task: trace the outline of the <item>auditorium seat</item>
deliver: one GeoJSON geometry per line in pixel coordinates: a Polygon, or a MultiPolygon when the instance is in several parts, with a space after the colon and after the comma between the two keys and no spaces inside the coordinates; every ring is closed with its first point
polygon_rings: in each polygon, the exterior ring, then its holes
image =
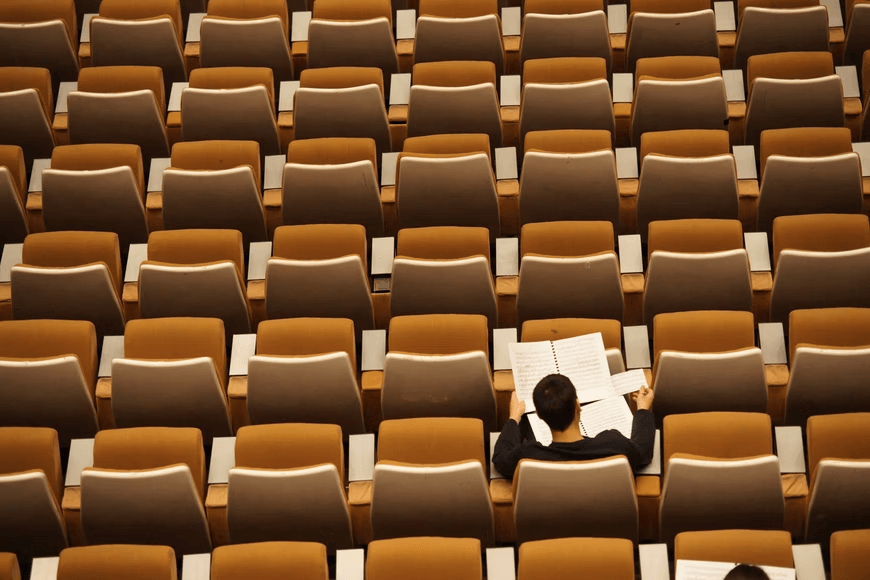
{"type": "MultiPolygon", "coordinates": [[[[485,546],[492,546],[494,540],[493,513],[487,485],[482,424],[478,419],[456,418],[419,418],[387,421],[380,424],[378,451],[372,486],[371,521],[375,540],[428,535],[456,538],[474,538],[485,546]]],[[[369,563],[371,559],[372,543],[369,549],[369,563]]]]}
{"type": "Polygon", "coordinates": [[[341,429],[337,425],[297,424],[243,426],[238,433],[235,445],[235,465],[229,472],[226,512],[230,538],[234,544],[264,541],[315,541],[324,544],[330,552],[353,547],[350,515],[345,492],[344,454],[341,429]]]}
{"type": "Polygon", "coordinates": [[[210,443],[213,437],[232,435],[226,400],[227,368],[224,324],[217,318],[179,318],[132,319],[125,328],[123,357],[112,360],[111,406],[115,424],[118,428],[156,426],[175,427],[194,427],[200,430],[206,443],[210,443]]]}
{"type": "Polygon", "coordinates": [[[760,143],[760,156],[761,177],[758,207],[758,230],[770,232],[775,218],[782,215],[790,215],[824,213],[861,213],[863,207],[862,176],[861,162],[857,153],[853,152],[851,144],[851,132],[848,128],[804,127],[762,131],[760,143]]]}
{"type": "Polygon", "coordinates": [[[738,27],[735,48],[735,68],[746,71],[748,59],[756,55],[797,51],[829,51],[828,15],[827,8],[817,0],[738,0],[737,5],[738,27]]]}
{"type": "Polygon", "coordinates": [[[524,142],[525,154],[523,158],[519,189],[520,224],[566,220],[606,220],[612,223],[615,231],[620,231],[619,210],[620,202],[615,157],[612,147],[612,137],[610,132],[602,130],[551,130],[547,131],[534,131],[527,134],[524,142]]]}
{"type": "Polygon", "coordinates": [[[827,546],[832,533],[842,530],[867,528],[870,523],[870,503],[866,492],[870,484],[870,413],[845,413],[836,415],[816,415],[808,419],[806,428],[808,473],[810,477],[810,495],[807,513],[805,541],[809,543],[818,542],[827,546]]]}
{"type": "Polygon", "coordinates": [[[52,320],[17,320],[0,322],[0,383],[4,384],[0,392],[0,426],[40,426],[57,430],[60,443],[65,447],[69,446],[70,439],[93,437],[98,428],[94,399],[97,364],[97,338],[94,325],[86,321],[52,320]]]}
{"type": "Polygon", "coordinates": [[[860,530],[846,530],[835,532],[831,535],[830,550],[830,580],[861,580],[866,571],[866,557],[867,551],[870,546],[870,528],[860,530]]]}
{"type": "Polygon", "coordinates": [[[669,414],[711,411],[737,411],[767,413],[768,401],[764,361],[761,350],[755,346],[754,322],[752,312],[726,311],[693,311],[657,314],[653,321],[653,343],[654,347],[653,386],[655,390],[655,414],[658,424],[669,414]]]}
{"type": "Polygon", "coordinates": [[[740,222],[735,220],[684,219],[652,222],[649,227],[648,250],[649,262],[644,293],[644,321],[649,325],[659,313],[701,310],[729,310],[752,311],[752,293],[748,257],[743,245],[743,234],[740,222]]]}
{"type": "Polygon", "coordinates": [[[185,316],[218,318],[222,320],[227,334],[245,334],[251,331],[250,311],[246,298],[244,279],[245,267],[242,234],[235,230],[201,230],[177,230],[152,232],[148,241],[148,259],[140,264],[138,282],[138,305],[142,318],[153,318],[185,316]]]}
{"type": "Polygon", "coordinates": [[[596,57],[605,59],[608,73],[611,69],[612,58],[607,16],[604,10],[604,3],[600,0],[532,0],[524,3],[520,48],[520,63],[533,59],[541,59],[561,57],[596,57]]]}
{"type": "Polygon", "coordinates": [[[496,429],[496,404],[489,361],[488,331],[485,319],[481,315],[433,314],[412,316],[393,316],[389,330],[389,349],[384,364],[381,398],[382,413],[385,420],[421,417],[469,417],[479,419],[489,432],[496,429]]]}
{"type": "Polygon", "coordinates": [[[11,268],[12,313],[15,320],[49,318],[69,320],[88,320],[95,325],[98,339],[107,334],[123,334],[124,318],[120,303],[122,273],[118,234],[107,232],[82,232],[66,231],[31,234],[24,240],[21,263],[11,268]]]}
{"type": "Polygon", "coordinates": [[[282,580],[286,578],[292,578],[300,580],[323,580],[328,578],[328,567],[326,550],[322,544],[311,542],[264,542],[257,543],[218,547],[213,551],[211,566],[211,580],[245,580],[252,577],[262,580],[282,580]]]}
{"type": "MultiPolygon", "coordinates": [[[[25,212],[27,189],[27,174],[25,168],[25,159],[23,149],[16,145],[0,145],[0,244],[23,242],[28,233],[28,224],[25,212]]],[[[0,111],[4,110],[0,103],[0,111]]]]}
{"type": "Polygon", "coordinates": [[[568,580],[576,578],[607,578],[611,580],[631,580],[635,578],[634,569],[634,554],[631,542],[625,539],[589,537],[577,537],[529,542],[519,547],[518,580],[532,580],[543,578],[554,580],[568,580]]]}
{"type": "MultiPolygon", "coordinates": [[[[206,489],[206,470],[202,436],[197,428],[139,427],[141,428],[103,430],[96,435],[93,451],[93,467],[85,468],[81,475],[80,502],[80,521],[88,545],[127,543],[171,546],[178,555],[211,552],[211,543],[203,500],[206,489]]],[[[64,511],[70,521],[68,511],[72,502],[64,501],[64,511]]]]}
{"type": "Polygon", "coordinates": [[[485,228],[440,226],[442,227],[410,228],[400,230],[397,239],[397,254],[392,266],[390,306],[392,316],[427,314],[474,314],[486,316],[490,329],[498,325],[497,303],[490,263],[490,235],[485,228]]]}
{"type": "Polygon", "coordinates": [[[786,568],[794,568],[791,535],[785,531],[740,529],[684,532],[677,534],[675,541],[674,560],[688,560],[752,564],[758,566],[770,566],[786,568]]]}
{"type": "Polygon", "coordinates": [[[34,158],[50,158],[55,142],[52,126],[54,114],[54,100],[52,90],[52,79],[48,68],[10,67],[0,67],[0,142],[9,145],[16,145],[22,148],[26,165],[29,169],[34,158]]]}
{"type": "Polygon", "coordinates": [[[638,506],[632,469],[624,456],[587,461],[578,461],[569,463],[521,460],[515,474],[513,510],[518,543],[555,538],[584,537],[589,536],[627,539],[636,544],[638,539],[638,506]]]}
{"type": "Polygon", "coordinates": [[[729,145],[729,135],[726,130],[696,129],[647,132],[640,137],[640,174],[637,197],[637,228],[643,239],[647,238],[649,222],[661,220],[699,218],[738,220],[738,184],[735,161],[729,145]]]}
{"type": "Polygon", "coordinates": [[[491,142],[485,134],[450,134],[408,138],[398,159],[396,170],[396,209],[400,229],[436,226],[456,226],[488,228],[491,239],[498,237],[501,229],[498,196],[490,151],[491,142]]]}
{"type": "Polygon", "coordinates": [[[287,159],[283,173],[282,200],[281,205],[284,225],[336,223],[365,225],[367,238],[382,236],[384,232],[384,219],[380,198],[376,142],[370,138],[322,138],[318,139],[295,140],[290,143],[287,159]]]}
{"type": "Polygon", "coordinates": [[[265,311],[268,319],[307,317],[347,318],[352,319],[358,342],[362,335],[362,330],[374,330],[374,316],[367,265],[367,244],[364,227],[360,225],[340,224],[282,226],[276,229],[273,244],[273,257],[268,260],[265,276],[265,311]]]}
{"type": "Polygon", "coordinates": [[[111,544],[109,545],[75,547],[66,549],[61,553],[57,566],[57,580],[119,579],[124,578],[130,580],[177,580],[176,552],[169,546],[111,544]]]}
{"type": "Polygon", "coordinates": [[[256,355],[248,360],[247,409],[251,423],[258,424],[296,422],[339,424],[345,439],[349,434],[365,433],[358,373],[354,327],[352,320],[337,318],[296,318],[264,321],[258,326],[256,355]]]}
{"type": "Polygon", "coordinates": [[[609,222],[581,222],[559,221],[523,225],[521,235],[519,279],[517,294],[517,322],[521,326],[526,320],[573,317],[604,318],[622,321],[624,306],[618,259],[615,251],[613,225],[609,222]]]}
{"type": "Polygon", "coordinates": [[[67,546],[67,532],[60,510],[63,476],[57,434],[54,429],[30,427],[0,427],[0,550],[16,553],[23,563],[35,557],[54,557],[67,546]]]}
{"type": "Polygon", "coordinates": [[[163,223],[166,229],[233,229],[241,232],[245,246],[252,242],[268,241],[262,191],[260,147],[256,141],[217,141],[177,142],[172,149],[171,165],[163,173],[162,206],[163,223]]]}
{"type": "Polygon", "coordinates": [[[604,343],[605,353],[609,366],[610,374],[616,374],[625,372],[625,364],[621,349],[622,331],[622,324],[617,320],[606,319],[559,318],[555,319],[531,320],[525,321],[521,328],[521,342],[532,342],[565,339],[600,332],[604,343]]]}
{"type": "Polygon", "coordinates": [[[15,554],[7,552],[0,552],[0,579],[5,580],[21,580],[21,578],[18,560],[15,554]]]}
{"type": "Polygon", "coordinates": [[[856,65],[860,69],[862,62],[862,57],[870,48],[870,4],[864,0],[848,0],[846,4],[845,16],[846,26],[846,36],[843,54],[844,65],[856,65]]]}
{"type": "Polygon", "coordinates": [[[436,580],[447,577],[457,580],[479,580],[483,579],[481,559],[481,541],[472,538],[408,537],[372,542],[369,547],[364,576],[370,580],[393,580],[399,578],[414,578],[420,580],[436,580]]]}
{"type": "Polygon", "coordinates": [[[505,56],[497,0],[421,0],[418,4],[419,17],[417,21],[414,49],[414,63],[456,60],[484,60],[493,62],[499,75],[504,71],[505,56]]]}
{"type": "Polygon", "coordinates": [[[120,245],[125,254],[130,243],[145,243],[149,234],[145,214],[145,178],[140,146],[128,144],[82,144],[56,147],[51,156],[51,167],[42,172],[42,213],[46,231],[78,230],[112,232],[118,235],[120,245]]]}
{"type": "Polygon", "coordinates": [[[660,540],[672,545],[677,534],[688,531],[735,529],[755,529],[782,530],[784,524],[785,506],[778,458],[773,455],[770,416],[759,413],[708,412],[666,416],[663,423],[663,456],[665,471],[660,504],[660,540]]]}
{"type": "Polygon", "coordinates": [[[33,67],[45,68],[49,70],[55,86],[62,81],[75,81],[80,68],[77,57],[79,39],[75,4],[73,0],[6,0],[0,4],[0,48],[0,66],[33,67]]]}
{"type": "Polygon", "coordinates": [[[774,278],[770,301],[770,321],[787,323],[790,312],[797,309],[841,307],[870,307],[870,295],[866,291],[870,282],[870,226],[866,215],[850,214],[814,214],[777,217],[773,225],[773,258],[774,278]]]}
{"type": "Polygon", "coordinates": [[[628,72],[634,72],[636,63],[640,58],[648,58],[674,56],[706,56],[719,58],[719,50],[716,21],[716,17],[708,0],[671,0],[664,2],[651,0],[643,1],[631,2],[628,22],[626,48],[626,67],[628,72]]]}

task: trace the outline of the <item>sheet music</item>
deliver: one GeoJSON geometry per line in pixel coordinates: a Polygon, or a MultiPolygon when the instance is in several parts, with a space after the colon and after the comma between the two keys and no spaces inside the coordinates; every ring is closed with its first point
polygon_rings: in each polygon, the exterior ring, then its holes
{"type": "MultiPolygon", "coordinates": [[[[699,561],[693,560],[677,560],[676,565],[676,573],[675,580],[723,580],[727,573],[737,565],[736,563],[699,561]]],[[[791,568],[787,568],[766,566],[760,566],[767,574],[771,580],[795,580],[795,570],[791,568]]]]}
{"type": "Polygon", "coordinates": [[[525,343],[510,343],[509,352],[517,397],[526,403],[526,411],[534,411],[534,405],[532,398],[533,391],[538,382],[547,375],[557,373],[557,368],[553,352],[552,342],[547,341],[525,343]]]}
{"type": "Polygon", "coordinates": [[[540,419],[536,413],[528,413],[527,415],[533,432],[537,441],[544,445],[550,445],[552,442],[552,433],[548,425],[541,419],[540,419]]]}
{"type": "Polygon", "coordinates": [[[606,398],[614,394],[611,384],[610,373],[601,333],[586,335],[553,341],[553,347],[558,365],[559,372],[569,378],[577,389],[578,398],[581,404],[606,398]]]}
{"type": "Polygon", "coordinates": [[[593,437],[605,430],[616,429],[626,437],[630,439],[633,420],[633,416],[623,396],[614,396],[581,407],[580,423],[584,436],[593,437]]]}
{"type": "Polygon", "coordinates": [[[639,391],[644,386],[648,386],[645,374],[641,368],[613,375],[610,376],[613,391],[617,395],[623,395],[639,391]]]}

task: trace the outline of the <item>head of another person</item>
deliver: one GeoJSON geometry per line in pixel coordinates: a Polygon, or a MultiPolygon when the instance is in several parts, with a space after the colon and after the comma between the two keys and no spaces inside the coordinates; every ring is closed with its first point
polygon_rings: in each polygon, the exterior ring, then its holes
{"type": "Polygon", "coordinates": [[[756,566],[747,564],[739,564],[728,573],[723,580],[769,580],[769,576],[760,568],[756,566]]]}
{"type": "Polygon", "coordinates": [[[564,431],[579,418],[580,407],[577,397],[576,388],[568,378],[559,374],[551,374],[540,380],[533,392],[533,400],[538,416],[549,426],[552,431],[564,431]]]}

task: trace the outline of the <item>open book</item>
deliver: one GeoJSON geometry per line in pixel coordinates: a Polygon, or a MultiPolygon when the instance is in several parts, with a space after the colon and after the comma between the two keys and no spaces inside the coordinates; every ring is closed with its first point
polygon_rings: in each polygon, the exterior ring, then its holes
{"type": "MultiPolygon", "coordinates": [[[[676,561],[676,580],[721,580],[738,564],[732,563],[686,560],[680,560],[676,561]]],[[[795,570],[792,568],[788,568],[765,566],[760,566],[767,574],[771,580],[795,580],[795,570]]]]}
{"type": "MultiPolygon", "coordinates": [[[[580,428],[584,437],[593,437],[606,430],[615,429],[621,432],[625,437],[630,438],[633,420],[633,416],[623,396],[613,396],[581,407],[580,428]]],[[[536,439],[540,444],[549,445],[552,441],[552,434],[546,423],[538,417],[537,413],[529,413],[528,417],[536,439]]]]}

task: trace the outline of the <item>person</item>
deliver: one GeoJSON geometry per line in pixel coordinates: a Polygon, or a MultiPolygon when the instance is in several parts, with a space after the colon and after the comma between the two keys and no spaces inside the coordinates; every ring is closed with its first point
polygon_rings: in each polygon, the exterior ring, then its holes
{"type": "Polygon", "coordinates": [[[520,459],[533,459],[549,461],[565,461],[588,460],[624,454],[633,467],[641,467],[652,461],[655,436],[655,423],[653,414],[650,409],[653,401],[653,391],[644,385],[634,396],[637,403],[637,411],[634,415],[630,440],[616,429],[603,431],[594,437],[585,438],[581,433],[580,424],[581,407],[576,395],[576,390],[569,378],[557,373],[545,377],[537,384],[533,392],[533,401],[538,415],[549,427],[552,433],[553,442],[547,447],[532,438],[523,440],[520,423],[525,413],[525,403],[519,400],[514,391],[510,405],[510,417],[497,440],[492,459],[494,465],[498,472],[506,478],[512,479],[520,459]]]}
{"type": "Polygon", "coordinates": [[[769,577],[764,570],[756,566],[748,564],[739,564],[728,573],[723,580],[770,580],[769,577]]]}

